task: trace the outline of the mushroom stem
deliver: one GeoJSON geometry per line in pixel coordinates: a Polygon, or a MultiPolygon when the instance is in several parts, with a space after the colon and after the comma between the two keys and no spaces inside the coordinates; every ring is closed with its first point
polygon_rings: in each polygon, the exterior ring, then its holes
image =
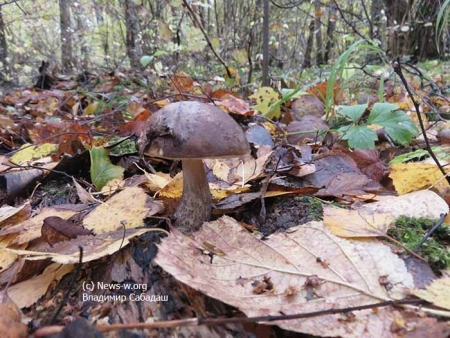
{"type": "Polygon", "coordinates": [[[209,220],[211,212],[211,207],[212,199],[202,160],[200,159],[182,159],[183,179],[183,194],[179,205],[174,215],[176,219],[175,225],[182,233],[189,234],[199,229],[204,222],[209,220]]]}

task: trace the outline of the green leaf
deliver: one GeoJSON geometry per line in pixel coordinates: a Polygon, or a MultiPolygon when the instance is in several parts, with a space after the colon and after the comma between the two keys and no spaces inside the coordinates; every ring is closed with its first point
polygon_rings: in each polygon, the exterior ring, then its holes
{"type": "Polygon", "coordinates": [[[150,56],[147,55],[143,56],[142,56],[140,60],[140,63],[143,68],[147,67],[153,60],[154,58],[154,56],[150,56]]]}
{"type": "Polygon", "coordinates": [[[367,121],[368,124],[375,124],[384,127],[387,134],[396,142],[402,145],[406,145],[410,143],[413,137],[418,135],[418,131],[413,121],[402,111],[400,111],[397,105],[388,103],[375,103],[367,121]]]}
{"type": "Polygon", "coordinates": [[[163,56],[168,55],[169,55],[171,54],[167,52],[162,50],[160,50],[156,51],[153,55],[155,57],[163,56]]]}
{"type": "Polygon", "coordinates": [[[101,147],[93,147],[90,151],[91,164],[90,171],[92,184],[99,190],[109,181],[113,179],[122,179],[123,177],[124,168],[112,164],[109,157],[109,151],[101,147]]]}
{"type": "MultiPolygon", "coordinates": [[[[389,162],[389,165],[408,162],[409,161],[415,161],[424,160],[424,158],[428,158],[430,156],[427,150],[420,149],[413,152],[408,153],[400,155],[396,157],[389,162]]],[[[450,158],[450,147],[446,146],[436,146],[431,148],[433,152],[439,160],[445,160],[450,158]]]]}
{"type": "Polygon", "coordinates": [[[363,105],[345,106],[339,106],[338,109],[338,113],[345,116],[349,118],[354,122],[357,122],[361,117],[369,105],[365,104],[361,104],[363,105]]]}
{"type": "Polygon", "coordinates": [[[375,143],[378,139],[377,133],[370,129],[365,126],[345,126],[340,128],[339,127],[339,131],[343,133],[342,139],[347,140],[350,147],[354,149],[372,149],[375,147],[375,143]]]}

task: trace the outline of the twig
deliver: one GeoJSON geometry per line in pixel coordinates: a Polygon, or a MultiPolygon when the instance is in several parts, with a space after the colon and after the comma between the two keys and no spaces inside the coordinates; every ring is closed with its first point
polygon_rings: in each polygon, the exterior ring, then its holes
{"type": "Polygon", "coordinates": [[[206,40],[206,41],[212,52],[218,60],[224,67],[229,78],[233,77],[232,76],[230,69],[228,67],[225,62],[215,50],[209,37],[203,26],[199,20],[198,19],[196,14],[186,0],[182,0],[184,5],[192,15],[192,18],[198,26],[202,32],[206,40]]]}
{"type": "Polygon", "coordinates": [[[423,300],[419,299],[404,299],[400,300],[392,300],[378,303],[337,309],[330,309],[312,312],[288,315],[249,317],[221,318],[195,318],[167,321],[163,321],[152,323],[133,323],[123,324],[101,325],[97,325],[97,329],[103,332],[107,332],[122,329],[143,329],[166,328],[170,328],[186,326],[199,326],[206,325],[208,326],[241,323],[269,322],[283,320],[288,320],[306,318],[344,313],[390,306],[399,306],[407,304],[420,305],[427,303],[423,300]]]}
{"type": "Polygon", "coordinates": [[[440,213],[440,218],[438,222],[428,231],[422,240],[413,251],[416,252],[418,251],[427,240],[428,238],[432,236],[432,235],[443,223],[447,214],[442,213],[441,215],[440,213]]]}
{"type": "Polygon", "coordinates": [[[414,105],[419,122],[420,127],[424,138],[426,147],[425,148],[433,159],[436,164],[441,172],[446,178],[447,181],[450,185],[450,177],[446,176],[447,174],[442,166],[431,148],[430,144],[425,128],[420,111],[420,107],[414,96],[404,75],[402,69],[399,58],[393,62],[393,68],[396,74],[398,75],[402,82],[412,101],[414,105]]]}

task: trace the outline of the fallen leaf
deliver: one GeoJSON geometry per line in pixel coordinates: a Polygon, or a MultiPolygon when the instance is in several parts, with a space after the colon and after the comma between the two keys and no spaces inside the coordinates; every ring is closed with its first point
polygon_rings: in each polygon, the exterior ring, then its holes
{"type": "Polygon", "coordinates": [[[87,235],[91,235],[92,232],[80,226],[78,226],[73,223],[63,219],[57,216],[52,216],[44,219],[43,225],[41,229],[41,233],[47,243],[51,245],[55,244],[61,241],[69,240],[75,238],[79,236],[87,235]]]}
{"type": "Polygon", "coordinates": [[[16,151],[16,152],[10,159],[12,163],[18,164],[22,164],[26,162],[48,156],[56,151],[58,147],[56,144],[45,143],[37,146],[31,145],[27,143],[22,145],[20,149],[16,151]]]}
{"type": "Polygon", "coordinates": [[[450,187],[446,179],[443,179],[443,175],[437,166],[432,164],[412,163],[398,164],[391,165],[391,172],[389,176],[393,181],[394,187],[400,196],[409,192],[420,190],[434,186],[438,189],[441,189],[450,187]]]}
{"type": "Polygon", "coordinates": [[[109,151],[102,147],[94,147],[90,150],[91,162],[91,179],[93,184],[97,189],[101,189],[109,181],[113,179],[122,179],[123,177],[124,168],[112,164],[109,157],[109,151]]]}
{"type": "Polygon", "coordinates": [[[39,214],[34,217],[9,228],[0,230],[0,236],[8,234],[18,234],[17,237],[12,240],[11,243],[16,244],[22,244],[27,243],[41,236],[41,229],[45,218],[52,216],[58,216],[64,219],[67,219],[73,216],[77,212],[73,210],[64,210],[61,208],[49,207],[41,210],[39,214]]]}
{"type": "Polygon", "coordinates": [[[83,224],[86,229],[92,230],[95,234],[99,234],[122,229],[131,229],[143,226],[144,225],[143,221],[147,214],[148,209],[152,203],[152,199],[140,187],[129,187],[115,195],[105,202],[99,205],[83,219],[83,224]]]}
{"type": "Polygon", "coordinates": [[[397,197],[388,198],[371,204],[367,204],[355,210],[342,209],[324,206],[324,223],[328,230],[332,231],[336,235],[343,237],[369,237],[384,236],[389,228],[397,218],[401,216],[414,217],[425,217],[434,219],[438,219],[441,213],[448,213],[448,206],[443,199],[433,192],[425,190],[397,197]]]}
{"type": "Polygon", "coordinates": [[[156,230],[154,229],[133,229],[125,231],[122,229],[114,232],[103,233],[95,236],[80,236],[74,239],[57,243],[51,248],[47,248],[47,251],[38,251],[11,249],[4,249],[7,251],[18,255],[25,256],[25,260],[43,260],[51,258],[54,262],[62,264],[76,264],[79,260],[79,246],[83,246],[83,263],[89,262],[113,254],[129,244],[131,238],[139,236],[147,232],[156,230]]]}
{"type": "Polygon", "coordinates": [[[28,337],[27,326],[20,321],[22,320],[20,312],[16,312],[7,305],[0,303],[0,331],[3,337],[8,338],[24,338],[28,337]]]}
{"type": "Polygon", "coordinates": [[[20,308],[28,307],[32,305],[42,297],[46,293],[49,286],[54,280],[58,281],[65,275],[73,270],[73,266],[71,265],[52,264],[46,268],[42,274],[33,277],[25,281],[10,286],[8,293],[11,298],[18,306],[20,308]]]}
{"type": "MultiPolygon", "coordinates": [[[[320,222],[310,222],[301,226],[291,228],[289,233],[275,233],[263,241],[251,234],[230,217],[225,216],[216,221],[204,223],[200,231],[193,234],[191,238],[185,236],[175,229],[158,246],[158,253],[155,262],[180,281],[201,292],[238,308],[248,316],[265,316],[283,313],[287,315],[369,304],[405,296],[405,288],[412,287],[413,281],[402,260],[392,253],[389,247],[377,241],[351,241],[336,237],[327,231],[320,222]],[[224,254],[212,256],[203,253],[202,246],[206,242],[224,254]],[[272,286],[258,294],[254,293],[255,283],[269,280],[272,286]],[[323,282],[306,286],[307,279],[316,276],[323,282]],[[382,275],[393,287],[388,290],[378,281],[382,275]],[[319,262],[328,261],[326,265],[319,262]]],[[[390,329],[395,317],[401,317],[400,312],[393,308],[379,308],[376,312],[371,310],[353,312],[354,320],[342,320],[342,315],[324,315],[319,317],[270,322],[287,330],[323,336],[375,337],[384,332],[386,337],[391,337],[390,329]]]]}
{"type": "Polygon", "coordinates": [[[412,294],[433,304],[438,307],[443,308],[450,311],[450,278],[441,278],[433,281],[430,285],[426,286],[426,290],[420,290],[416,289],[411,291],[412,294]]]}
{"type": "Polygon", "coordinates": [[[268,118],[279,117],[281,113],[280,107],[275,108],[269,115],[267,115],[275,104],[280,100],[280,96],[273,88],[269,87],[260,87],[258,91],[248,98],[256,100],[256,105],[252,107],[257,110],[262,114],[267,116],[268,118]]]}
{"type": "Polygon", "coordinates": [[[348,238],[367,237],[374,237],[385,236],[394,219],[389,213],[375,213],[371,211],[359,210],[353,210],[324,206],[324,224],[327,229],[337,236],[348,238]]]}
{"type": "Polygon", "coordinates": [[[19,207],[12,207],[7,205],[0,207],[0,227],[5,227],[14,225],[29,218],[31,215],[31,206],[28,201],[19,207]]]}
{"type": "Polygon", "coordinates": [[[73,178],[73,182],[77,192],[77,194],[81,202],[85,204],[95,203],[99,202],[89,193],[73,178]]]}
{"type": "Polygon", "coordinates": [[[257,114],[257,111],[251,109],[248,103],[242,99],[238,98],[230,94],[226,94],[222,96],[220,101],[215,101],[215,104],[219,106],[223,110],[229,113],[246,116],[252,116],[257,114]]]}

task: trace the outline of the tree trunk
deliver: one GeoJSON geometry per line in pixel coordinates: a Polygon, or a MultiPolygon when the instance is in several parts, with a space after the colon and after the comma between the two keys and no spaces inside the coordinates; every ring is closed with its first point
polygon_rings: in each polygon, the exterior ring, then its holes
{"type": "MultiPolygon", "coordinates": [[[[435,58],[439,57],[439,53],[435,41],[435,22],[440,6],[438,1],[430,0],[423,0],[419,2],[417,11],[415,14],[414,30],[412,31],[413,37],[412,45],[414,49],[410,51],[415,57],[416,60],[435,58]],[[424,23],[432,23],[432,26],[425,26],[424,23]]],[[[439,41],[441,51],[443,49],[443,45],[441,41],[439,41]]]]}
{"type": "Polygon", "coordinates": [[[270,83],[269,76],[269,19],[269,0],[264,0],[263,6],[263,56],[262,79],[262,85],[267,87],[270,83]]]}
{"type": "Polygon", "coordinates": [[[132,0],[125,0],[125,13],[126,35],[126,46],[127,54],[129,58],[132,69],[138,67],[142,53],[139,42],[137,38],[140,31],[137,7],[136,3],[132,0]]]}
{"type": "Polygon", "coordinates": [[[59,0],[60,18],[61,42],[61,53],[62,71],[68,74],[72,72],[74,63],[73,50],[72,34],[71,21],[71,0],[59,0]]]}
{"type": "Polygon", "coordinates": [[[325,53],[324,58],[324,64],[327,64],[329,62],[333,55],[334,47],[334,35],[336,24],[336,6],[333,4],[331,4],[328,11],[328,18],[327,37],[327,41],[325,53]]]}
{"type": "Polygon", "coordinates": [[[323,47],[321,29],[321,14],[320,1],[316,0],[315,0],[314,4],[315,10],[315,31],[314,31],[316,39],[316,64],[319,66],[323,64],[323,47]]]}
{"type": "Polygon", "coordinates": [[[372,0],[372,3],[370,11],[371,28],[370,35],[371,39],[375,40],[382,41],[381,37],[382,35],[382,14],[383,4],[382,0],[372,0]]]}
{"type": "Polygon", "coordinates": [[[1,7],[0,8],[0,64],[1,62],[0,71],[0,84],[4,82],[9,80],[9,67],[7,59],[8,55],[5,27],[2,14],[1,7]]]}
{"type": "Polygon", "coordinates": [[[312,61],[311,57],[313,44],[314,40],[315,20],[311,20],[309,27],[309,34],[307,42],[304,59],[303,63],[302,68],[308,68],[312,66],[312,61]]]}

